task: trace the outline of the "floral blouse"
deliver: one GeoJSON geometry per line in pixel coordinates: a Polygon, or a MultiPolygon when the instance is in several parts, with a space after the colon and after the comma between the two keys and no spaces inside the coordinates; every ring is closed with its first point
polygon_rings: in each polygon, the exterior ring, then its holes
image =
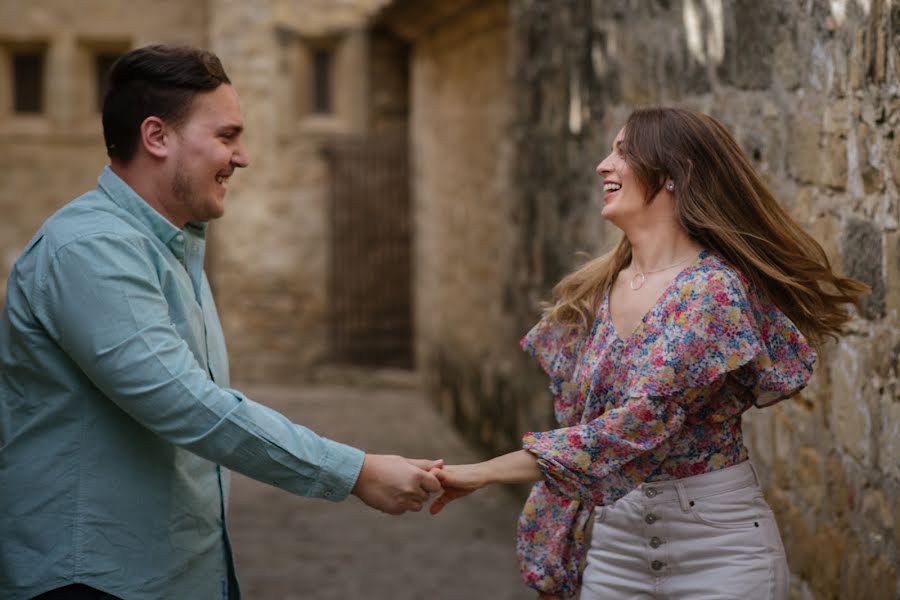
{"type": "Polygon", "coordinates": [[[741,414],[752,406],[765,407],[795,394],[805,386],[812,373],[816,353],[796,327],[775,305],[756,296],[746,278],[713,253],[703,250],[694,262],[678,274],[628,338],[619,337],[610,319],[608,293],[601,301],[591,330],[542,320],[521,341],[522,348],[535,357],[550,377],[556,417],[562,429],[525,434],[522,446],[535,454],[546,479],[534,486],[519,521],[517,551],[523,576],[529,586],[542,591],[573,595],[579,584],[579,566],[585,552],[583,534],[593,507],[613,503],[643,482],[681,478],[719,469],[745,461],[748,453],[742,442],[741,414]]]}

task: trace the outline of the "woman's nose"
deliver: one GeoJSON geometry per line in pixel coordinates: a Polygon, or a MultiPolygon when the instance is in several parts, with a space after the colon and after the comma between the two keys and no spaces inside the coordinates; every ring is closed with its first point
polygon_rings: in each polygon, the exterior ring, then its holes
{"type": "Polygon", "coordinates": [[[611,156],[608,156],[600,162],[596,168],[596,173],[599,175],[605,175],[612,172],[612,165],[611,156]]]}

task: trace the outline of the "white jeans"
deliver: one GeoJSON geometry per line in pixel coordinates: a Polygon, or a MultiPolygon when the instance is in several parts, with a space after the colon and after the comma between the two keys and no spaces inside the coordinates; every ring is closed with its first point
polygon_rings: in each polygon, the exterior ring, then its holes
{"type": "Polygon", "coordinates": [[[788,597],[789,575],[784,550],[773,514],[762,494],[754,468],[748,461],[718,471],[672,481],[646,483],[611,505],[596,509],[591,542],[584,574],[580,600],[659,599],[700,600],[784,600],[788,597]]]}

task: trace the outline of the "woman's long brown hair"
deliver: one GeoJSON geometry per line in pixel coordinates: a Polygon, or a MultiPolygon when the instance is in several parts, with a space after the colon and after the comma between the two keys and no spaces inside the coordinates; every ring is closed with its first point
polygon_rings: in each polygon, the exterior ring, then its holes
{"type": "MultiPolygon", "coordinates": [[[[668,177],[674,181],[676,209],[681,224],[695,241],[717,254],[746,276],[758,293],[774,302],[813,344],[818,345],[828,337],[836,337],[850,317],[846,304],[860,305],[860,298],[869,291],[868,286],[856,280],[835,274],[821,245],[800,227],[780,205],[763,183],[740,148],[721,123],[707,115],[677,108],[648,108],[632,112],[625,125],[623,157],[645,189],[648,203],[656,196],[668,177]]],[[[547,311],[547,317],[560,322],[589,324],[592,320],[598,297],[610,287],[618,274],[631,261],[631,245],[624,235],[612,251],[587,263],[560,281],[554,289],[554,303],[547,311]]]]}

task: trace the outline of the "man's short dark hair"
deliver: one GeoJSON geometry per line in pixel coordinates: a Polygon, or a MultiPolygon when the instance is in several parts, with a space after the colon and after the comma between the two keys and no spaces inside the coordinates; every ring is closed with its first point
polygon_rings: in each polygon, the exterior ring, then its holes
{"type": "Polygon", "coordinates": [[[110,69],[109,88],[104,98],[102,116],[103,132],[108,156],[129,163],[137,151],[141,124],[148,116],[155,116],[178,128],[188,117],[194,96],[201,92],[212,91],[222,84],[230,82],[218,57],[213,53],[195,48],[180,46],[152,45],[130,51],[119,58],[110,69]]]}

